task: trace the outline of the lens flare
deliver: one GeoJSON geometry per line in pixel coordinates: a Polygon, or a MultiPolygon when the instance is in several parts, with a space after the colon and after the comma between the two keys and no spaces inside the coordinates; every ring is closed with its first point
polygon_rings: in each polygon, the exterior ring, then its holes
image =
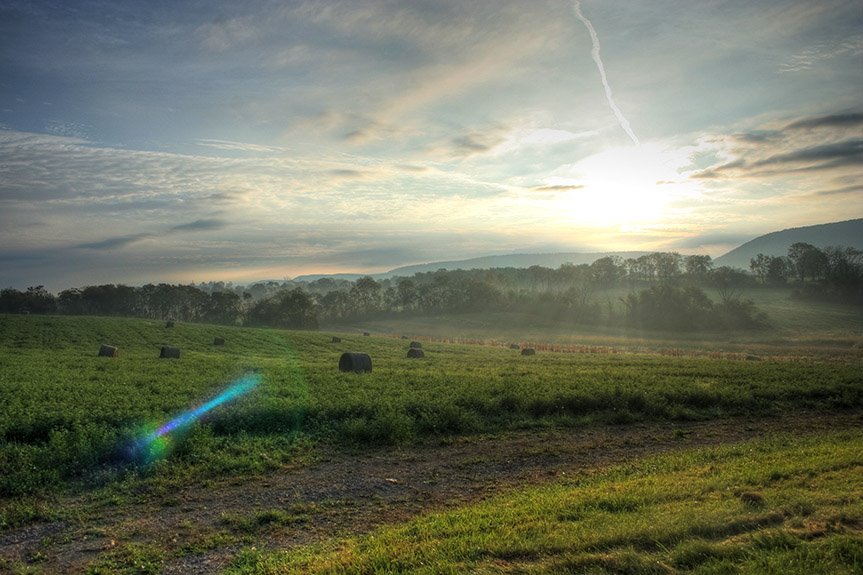
{"type": "Polygon", "coordinates": [[[130,455],[135,459],[142,459],[147,463],[151,463],[166,456],[175,441],[172,433],[182,430],[216,407],[248,393],[260,383],[261,377],[259,373],[249,373],[234,381],[230,386],[217,396],[198,407],[183,413],[156,429],[148,432],[131,446],[130,455]]]}

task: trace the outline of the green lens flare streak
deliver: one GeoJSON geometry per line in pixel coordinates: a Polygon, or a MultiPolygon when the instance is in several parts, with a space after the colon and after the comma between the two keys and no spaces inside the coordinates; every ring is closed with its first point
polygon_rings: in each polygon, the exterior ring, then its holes
{"type": "Polygon", "coordinates": [[[183,413],[145,436],[136,442],[132,449],[132,454],[143,454],[148,463],[165,456],[171,445],[170,433],[184,428],[218,406],[238,398],[248,393],[260,383],[261,379],[260,373],[248,373],[233,382],[230,386],[217,396],[198,407],[183,413]]]}

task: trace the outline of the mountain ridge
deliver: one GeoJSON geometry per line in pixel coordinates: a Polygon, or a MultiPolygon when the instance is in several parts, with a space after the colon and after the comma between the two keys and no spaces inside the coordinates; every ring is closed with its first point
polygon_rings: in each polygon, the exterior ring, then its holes
{"type": "MultiPolygon", "coordinates": [[[[535,265],[556,268],[565,263],[579,264],[590,264],[603,257],[618,256],[624,259],[636,258],[653,252],[647,251],[628,250],[628,251],[591,252],[528,253],[484,256],[457,260],[441,261],[401,266],[385,272],[371,273],[310,274],[295,277],[292,281],[309,282],[324,278],[354,281],[361,277],[369,276],[375,279],[386,279],[394,277],[409,277],[417,273],[433,272],[440,269],[453,270],[485,269],[506,267],[527,268],[535,265]]],[[[863,250],[863,218],[842,221],[789,228],[757,236],[713,260],[715,267],[728,266],[749,270],[749,261],[759,253],[774,256],[785,256],[791,243],[804,242],[823,248],[831,245],[857,248],[863,250]]]]}
{"type": "Polygon", "coordinates": [[[761,235],[716,258],[714,262],[715,267],[724,266],[736,267],[748,270],[751,259],[759,253],[770,256],[785,256],[789,247],[794,243],[801,242],[808,243],[819,248],[824,248],[828,246],[841,246],[863,249],[863,217],[844,221],[789,228],[761,235]]]}

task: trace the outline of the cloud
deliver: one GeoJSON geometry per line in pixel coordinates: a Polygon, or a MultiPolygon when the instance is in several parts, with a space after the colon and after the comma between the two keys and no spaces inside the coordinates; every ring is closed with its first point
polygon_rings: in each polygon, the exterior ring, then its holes
{"type": "Polygon", "coordinates": [[[805,118],[792,122],[785,126],[785,130],[829,128],[836,127],[853,127],[863,125],[863,113],[839,113],[834,114],[809,118],[805,118]]]}
{"type": "Polygon", "coordinates": [[[689,177],[697,179],[745,178],[777,178],[785,176],[790,172],[828,172],[838,177],[847,175],[847,170],[863,166],[863,140],[857,136],[856,128],[863,124],[863,113],[853,112],[843,112],[834,114],[806,117],[785,123],[780,127],[763,126],[728,137],[718,136],[715,141],[722,162],[691,173],[689,177]]]}
{"type": "Polygon", "coordinates": [[[285,148],[263,145],[214,139],[198,139],[195,143],[201,146],[217,149],[231,151],[256,152],[284,152],[285,148]]]}
{"type": "Polygon", "coordinates": [[[817,43],[792,55],[779,66],[780,72],[791,73],[809,70],[826,61],[841,57],[853,57],[863,54],[863,35],[853,35],[843,39],[817,43]]]}
{"type": "Polygon", "coordinates": [[[788,164],[808,164],[807,169],[828,169],[848,165],[863,165],[863,139],[856,139],[805,148],[774,156],[751,163],[751,168],[788,164]]]}
{"type": "Polygon", "coordinates": [[[174,226],[169,229],[169,233],[179,232],[202,231],[208,231],[226,228],[227,223],[222,220],[216,219],[200,219],[191,222],[174,226]]]}
{"type": "Polygon", "coordinates": [[[367,171],[360,170],[347,168],[330,169],[328,173],[335,178],[340,179],[361,179],[366,177],[369,175],[367,171]]]}
{"type": "Polygon", "coordinates": [[[531,188],[531,190],[539,192],[562,192],[578,190],[585,187],[582,185],[543,185],[541,186],[536,186],[531,188]]]}
{"type": "Polygon", "coordinates": [[[863,190],[863,185],[857,185],[847,186],[833,189],[821,190],[814,192],[814,195],[823,197],[832,196],[859,195],[863,190]]]}
{"type": "Polygon", "coordinates": [[[113,237],[98,241],[80,244],[74,247],[83,249],[96,250],[112,250],[124,247],[148,239],[156,237],[156,234],[146,233],[138,233],[129,235],[113,237]]]}

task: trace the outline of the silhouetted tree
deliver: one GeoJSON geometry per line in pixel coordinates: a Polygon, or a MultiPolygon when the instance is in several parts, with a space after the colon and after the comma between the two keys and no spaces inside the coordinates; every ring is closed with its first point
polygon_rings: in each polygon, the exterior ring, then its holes
{"type": "Polygon", "coordinates": [[[828,263],[827,256],[818,248],[810,244],[802,242],[798,242],[791,245],[788,250],[788,256],[793,265],[800,283],[803,284],[807,276],[811,279],[815,280],[822,277],[827,268],[828,263]]]}

